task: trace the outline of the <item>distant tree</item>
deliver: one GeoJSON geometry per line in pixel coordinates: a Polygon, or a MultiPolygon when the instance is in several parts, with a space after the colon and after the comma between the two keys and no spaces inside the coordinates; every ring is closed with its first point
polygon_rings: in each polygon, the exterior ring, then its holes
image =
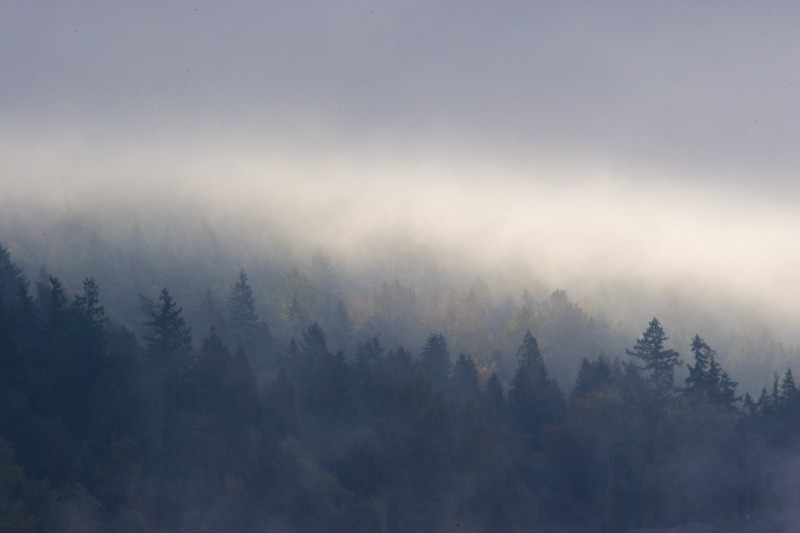
{"type": "Polygon", "coordinates": [[[69,298],[62,284],[58,278],[47,274],[43,269],[40,273],[40,279],[36,284],[36,306],[42,320],[46,326],[46,334],[53,334],[57,328],[64,326],[68,313],[68,306],[69,298]]]}
{"type": "Polygon", "coordinates": [[[731,379],[716,360],[716,351],[710,348],[708,344],[696,334],[691,345],[695,360],[695,365],[687,365],[690,374],[686,379],[686,387],[683,394],[696,399],[701,399],[717,405],[732,407],[738,399],[735,394],[737,383],[731,379]]]}
{"type": "Polygon", "coordinates": [[[228,301],[228,308],[230,319],[230,338],[234,346],[245,350],[253,363],[254,370],[259,373],[272,370],[272,352],[274,340],[268,324],[255,310],[255,300],[246,272],[242,269],[236,282],[231,286],[228,301]]]}
{"type": "Polygon", "coordinates": [[[11,261],[8,251],[0,245],[0,382],[11,379],[17,379],[19,375],[15,368],[20,365],[25,353],[30,353],[30,347],[35,338],[35,322],[33,312],[32,300],[28,294],[28,284],[21,269],[11,261]]]}
{"type": "Polygon", "coordinates": [[[371,337],[363,341],[359,341],[357,345],[355,359],[352,364],[356,376],[359,381],[367,381],[373,379],[375,368],[385,351],[377,337],[371,337]]]}
{"type": "Polygon", "coordinates": [[[498,420],[502,418],[506,409],[506,402],[502,384],[496,372],[493,372],[487,381],[485,388],[487,412],[494,420],[498,420]]]}
{"type": "Polygon", "coordinates": [[[294,378],[299,401],[315,414],[329,416],[341,409],[349,397],[348,382],[348,369],[343,352],[332,352],[328,349],[326,334],[316,322],[302,332],[302,340],[298,343],[291,342],[287,363],[294,378]]]}
{"type": "Polygon", "coordinates": [[[798,394],[798,390],[794,379],[792,373],[791,368],[788,368],[782,379],[780,387],[780,396],[783,401],[792,401],[797,394],[798,394]]]}
{"type": "Polygon", "coordinates": [[[458,403],[463,403],[471,399],[477,398],[479,391],[478,372],[474,361],[472,357],[467,355],[462,352],[457,359],[453,369],[450,385],[450,389],[454,400],[458,403]]]}
{"type": "Polygon", "coordinates": [[[441,390],[445,389],[448,383],[451,367],[450,354],[447,347],[447,342],[444,336],[435,332],[429,336],[419,358],[419,365],[422,373],[430,379],[433,385],[441,390]]]}
{"type": "Polygon", "coordinates": [[[152,335],[145,337],[148,349],[152,352],[163,354],[182,353],[187,353],[191,351],[191,328],[187,327],[182,316],[182,308],[178,307],[165,287],[161,292],[159,298],[160,303],[155,310],[150,311],[150,319],[144,324],[152,329],[152,335]]]}
{"type": "MultiPolygon", "coordinates": [[[[248,277],[244,270],[245,269],[241,269],[237,281],[231,286],[228,301],[228,308],[230,316],[231,328],[235,334],[243,339],[251,336],[254,332],[260,319],[259,315],[255,311],[255,302],[252,290],[248,282],[248,277]]],[[[241,345],[241,339],[237,339],[241,345]]]]}
{"type": "Polygon", "coordinates": [[[673,390],[674,380],[674,369],[683,364],[677,351],[665,348],[665,343],[668,339],[658,320],[654,317],[642,336],[637,341],[633,350],[625,350],[628,355],[640,359],[644,365],[638,368],[651,372],[649,378],[655,392],[660,395],[667,395],[673,390]]]}
{"type": "Polygon", "coordinates": [[[712,372],[712,366],[711,362],[715,352],[709,346],[700,336],[696,334],[691,343],[691,348],[695,361],[694,365],[687,364],[689,375],[686,379],[686,387],[684,390],[685,394],[698,398],[709,399],[713,396],[716,386],[716,382],[715,377],[712,372]]]}
{"type": "Polygon", "coordinates": [[[535,437],[541,432],[545,424],[558,420],[565,413],[565,408],[563,395],[556,382],[548,376],[547,370],[536,339],[528,329],[517,352],[518,366],[512,384],[508,399],[510,409],[516,428],[535,437]]]}
{"type": "Polygon", "coordinates": [[[93,345],[100,347],[104,344],[105,338],[105,327],[108,321],[105,315],[105,307],[99,303],[99,290],[95,281],[92,277],[83,281],[83,294],[77,295],[73,298],[72,309],[78,322],[78,332],[83,338],[84,343],[90,340],[93,345]],[[91,339],[85,339],[86,335],[91,339]]]}
{"type": "Polygon", "coordinates": [[[783,422],[787,430],[794,432],[800,431],[800,425],[797,420],[800,415],[800,394],[792,374],[791,368],[788,368],[781,381],[780,390],[779,411],[783,418],[783,422]]]}
{"type": "Polygon", "coordinates": [[[608,389],[613,385],[612,371],[612,367],[604,357],[598,357],[597,359],[591,360],[584,358],[581,364],[572,393],[572,398],[580,398],[585,397],[593,392],[600,392],[608,389]]]}
{"type": "Polygon", "coordinates": [[[12,262],[8,251],[4,247],[0,246],[0,310],[5,309],[13,309],[30,304],[30,299],[28,295],[28,284],[23,274],[22,269],[12,262]]]}

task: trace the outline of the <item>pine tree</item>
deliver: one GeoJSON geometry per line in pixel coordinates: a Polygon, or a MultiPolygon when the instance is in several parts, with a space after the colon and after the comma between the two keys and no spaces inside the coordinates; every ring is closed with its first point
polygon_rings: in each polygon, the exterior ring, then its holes
{"type": "Polygon", "coordinates": [[[563,394],[554,380],[550,379],[535,338],[528,329],[517,352],[519,364],[515,374],[509,396],[510,411],[513,416],[516,427],[524,432],[537,436],[544,424],[559,419],[563,414],[565,410],[563,394]]]}
{"type": "Polygon", "coordinates": [[[451,391],[456,402],[461,403],[477,397],[479,392],[478,373],[475,363],[472,357],[462,352],[457,359],[453,369],[453,373],[450,384],[451,391]]]}
{"type": "Polygon", "coordinates": [[[506,410],[506,402],[502,384],[496,372],[493,372],[486,383],[485,389],[487,413],[496,421],[502,419],[506,410]]]}
{"type": "Polygon", "coordinates": [[[657,318],[653,318],[649,324],[648,328],[637,341],[633,350],[625,350],[628,355],[640,359],[645,365],[639,369],[650,371],[650,380],[654,390],[660,395],[665,395],[673,391],[674,377],[674,369],[683,364],[675,350],[665,348],[665,343],[668,339],[657,318]]]}
{"type": "Polygon", "coordinates": [[[99,290],[93,278],[89,278],[83,281],[84,292],[80,295],[76,295],[73,300],[72,309],[75,314],[80,326],[78,328],[82,335],[90,335],[95,342],[100,343],[104,342],[105,338],[104,328],[108,320],[105,316],[105,308],[99,302],[99,290]]]}
{"type": "Polygon", "coordinates": [[[150,311],[150,319],[144,324],[152,329],[153,335],[144,337],[151,352],[162,354],[187,353],[191,351],[191,328],[187,327],[182,316],[182,308],[178,307],[165,287],[161,292],[159,298],[160,303],[155,309],[150,311]]]}
{"type": "Polygon", "coordinates": [[[425,345],[419,358],[419,365],[422,373],[428,377],[436,388],[444,390],[448,384],[451,367],[450,356],[447,346],[447,341],[443,335],[436,333],[429,336],[425,345]]]}
{"type": "Polygon", "coordinates": [[[228,306],[231,324],[232,329],[241,335],[246,336],[252,333],[260,319],[259,315],[255,312],[255,302],[252,290],[248,282],[248,276],[242,268],[239,274],[239,278],[230,289],[230,295],[228,299],[228,306]]]}
{"type": "Polygon", "coordinates": [[[690,375],[685,380],[686,384],[685,393],[699,399],[710,399],[716,384],[713,373],[715,373],[711,363],[712,359],[715,353],[703,339],[697,333],[691,342],[691,349],[695,359],[695,365],[686,364],[690,375]]]}

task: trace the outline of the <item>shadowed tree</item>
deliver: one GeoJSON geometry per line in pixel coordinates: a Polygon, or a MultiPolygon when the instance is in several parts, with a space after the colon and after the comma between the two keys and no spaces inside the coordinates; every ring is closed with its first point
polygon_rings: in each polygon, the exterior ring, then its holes
{"type": "Polygon", "coordinates": [[[696,334],[691,343],[691,349],[695,359],[695,365],[686,364],[690,375],[686,378],[686,384],[685,393],[692,396],[709,400],[713,395],[716,384],[712,372],[712,359],[715,353],[703,339],[696,334]]]}
{"type": "Polygon", "coordinates": [[[695,365],[687,365],[690,374],[686,379],[686,386],[684,394],[697,400],[703,400],[713,404],[733,408],[738,399],[735,394],[737,383],[730,379],[729,375],[724,371],[716,360],[716,353],[698,334],[692,340],[691,348],[695,359],[695,365]]]}
{"type": "Polygon", "coordinates": [[[529,329],[525,335],[522,343],[517,351],[518,365],[509,395],[509,404],[514,423],[517,429],[537,437],[545,424],[556,420],[564,414],[565,407],[563,395],[555,381],[549,377],[544,361],[536,340],[529,329]]]}
{"type": "Polygon", "coordinates": [[[453,369],[453,374],[450,383],[450,390],[454,401],[458,404],[463,404],[478,397],[480,391],[479,387],[478,372],[474,361],[472,357],[467,355],[462,352],[457,359],[453,369]]]}
{"type": "Polygon", "coordinates": [[[258,373],[270,370],[273,363],[272,352],[274,341],[268,324],[255,310],[255,301],[252,289],[248,281],[248,276],[242,268],[236,282],[231,286],[228,301],[228,308],[230,319],[230,326],[229,331],[233,345],[244,350],[253,363],[254,370],[258,373]]]}
{"type": "Polygon", "coordinates": [[[144,324],[152,329],[152,335],[145,337],[148,349],[152,352],[161,354],[184,353],[191,351],[191,328],[187,327],[182,316],[182,308],[178,307],[165,287],[161,292],[159,298],[160,303],[155,309],[150,311],[150,319],[144,324]]]}
{"type": "Polygon", "coordinates": [[[628,355],[640,359],[644,366],[636,368],[652,372],[649,377],[652,387],[658,395],[667,395],[674,389],[674,369],[683,364],[677,351],[665,348],[665,343],[668,339],[657,318],[653,318],[644,334],[637,340],[633,350],[625,350],[628,355]]]}
{"type": "Polygon", "coordinates": [[[448,384],[451,367],[450,356],[447,346],[447,342],[444,336],[435,332],[429,336],[425,345],[419,358],[419,366],[423,374],[429,378],[434,386],[440,390],[444,390],[448,384]]]}
{"type": "Polygon", "coordinates": [[[34,323],[32,301],[28,293],[28,284],[21,269],[11,261],[8,251],[0,245],[0,382],[13,379],[19,376],[17,369],[22,363],[25,354],[30,352],[29,345],[34,341],[34,323]]]}
{"type": "Polygon", "coordinates": [[[237,281],[231,286],[228,301],[228,307],[232,332],[237,345],[243,345],[246,339],[249,339],[254,333],[260,319],[259,315],[255,312],[255,302],[251,288],[248,282],[248,277],[244,270],[245,269],[241,269],[237,281]]]}
{"type": "Polygon", "coordinates": [[[496,371],[492,373],[486,383],[485,390],[486,407],[488,415],[494,420],[499,421],[504,417],[506,410],[506,402],[502,384],[496,371]]]}

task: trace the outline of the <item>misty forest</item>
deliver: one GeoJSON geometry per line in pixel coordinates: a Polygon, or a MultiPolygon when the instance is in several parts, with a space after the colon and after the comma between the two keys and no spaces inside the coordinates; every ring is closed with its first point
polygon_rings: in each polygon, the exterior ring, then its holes
{"type": "Polygon", "coordinates": [[[309,532],[792,533],[800,531],[800,82],[800,2],[384,1],[79,1],[0,1],[0,533],[194,532],[309,532]]]}
{"type": "Polygon", "coordinates": [[[798,480],[789,475],[800,439],[800,395],[790,365],[798,353],[746,321],[718,320],[666,288],[650,299],[640,286],[639,298],[615,297],[611,287],[579,302],[512,268],[486,277],[449,276],[421,246],[403,242],[384,264],[355,271],[340,269],[320,247],[305,256],[275,238],[271,261],[226,238],[205,219],[185,234],[167,231],[149,240],[137,221],[118,244],[104,238],[100,225],[69,211],[53,221],[43,240],[19,226],[0,254],[0,531],[638,531],[661,527],[694,527],[691,531],[786,531],[795,525],[791,503],[800,490],[798,480]],[[630,310],[621,301],[651,302],[651,309],[630,310]]]}

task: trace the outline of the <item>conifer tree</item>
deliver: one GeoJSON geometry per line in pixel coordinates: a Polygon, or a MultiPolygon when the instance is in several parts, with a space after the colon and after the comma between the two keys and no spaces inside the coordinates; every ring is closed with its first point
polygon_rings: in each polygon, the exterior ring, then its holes
{"type": "Polygon", "coordinates": [[[518,365],[509,394],[509,406],[517,428],[531,434],[537,434],[542,428],[544,424],[558,419],[563,413],[565,408],[563,396],[556,382],[549,377],[537,341],[528,329],[517,352],[518,365]]]}
{"type": "Polygon", "coordinates": [[[677,351],[665,348],[665,343],[668,339],[657,318],[653,318],[642,336],[637,341],[633,350],[625,350],[628,355],[639,359],[643,362],[643,366],[637,368],[651,372],[649,377],[654,390],[658,395],[665,395],[672,391],[674,382],[674,369],[683,364],[677,351]]]}
{"type": "Polygon", "coordinates": [[[159,297],[160,304],[155,309],[150,311],[150,319],[144,324],[152,329],[153,334],[145,337],[149,351],[162,354],[185,353],[191,351],[191,328],[187,327],[182,316],[182,308],[175,303],[168,290],[163,288],[159,297]]]}
{"type": "Polygon", "coordinates": [[[453,374],[451,380],[451,391],[455,400],[461,402],[477,397],[479,391],[478,376],[478,372],[473,358],[462,352],[457,359],[453,369],[453,374]]]}
{"type": "Polygon", "coordinates": [[[423,373],[430,379],[434,386],[442,390],[447,386],[451,368],[450,355],[447,346],[447,342],[444,336],[435,332],[429,336],[420,356],[419,361],[419,366],[423,373]]]}
{"type": "Polygon", "coordinates": [[[715,352],[709,346],[697,333],[691,342],[691,349],[695,359],[695,365],[686,364],[690,375],[685,380],[686,384],[685,393],[697,398],[710,399],[716,384],[714,378],[711,360],[715,352]]]}
{"type": "Polygon", "coordinates": [[[231,322],[231,326],[235,333],[244,337],[252,334],[256,327],[260,319],[259,315],[255,312],[255,302],[252,290],[248,282],[248,277],[244,270],[241,268],[238,280],[231,286],[230,293],[228,300],[228,306],[231,322]]]}

